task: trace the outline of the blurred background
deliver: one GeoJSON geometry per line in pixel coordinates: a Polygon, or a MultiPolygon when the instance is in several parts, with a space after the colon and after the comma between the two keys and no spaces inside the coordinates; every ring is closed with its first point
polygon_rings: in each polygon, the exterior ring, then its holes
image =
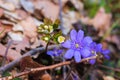
{"type": "MultiPolygon", "coordinates": [[[[88,35],[92,37],[94,41],[103,43],[103,48],[106,49],[108,48],[111,52],[110,56],[110,60],[102,59],[104,60],[99,60],[97,61],[99,62],[94,65],[82,64],[75,66],[75,68],[80,78],[81,76],[83,80],[120,80],[120,0],[0,0],[0,56],[4,56],[3,52],[4,53],[6,49],[6,45],[8,44],[9,40],[13,40],[16,41],[12,43],[8,56],[9,60],[14,60],[21,56],[24,53],[32,49],[36,48],[40,46],[45,46],[46,44],[44,41],[39,39],[40,35],[38,37],[37,28],[37,27],[41,25],[43,23],[43,19],[45,18],[49,18],[54,21],[59,18],[61,22],[60,30],[62,30],[63,35],[67,37],[68,36],[71,29],[76,29],[77,31],[81,29],[85,31],[85,35],[88,35]],[[12,53],[14,53],[14,57],[13,55],[12,53]]],[[[48,65],[50,64],[49,59],[47,60],[43,60],[44,65],[48,65]]],[[[62,74],[58,71],[56,74],[59,80],[63,80],[58,76],[62,74]]],[[[43,58],[44,54],[42,57],[37,57],[36,61],[39,62],[37,58],[43,58]]],[[[80,80],[78,79],[73,79],[76,80],[80,80]]]]}

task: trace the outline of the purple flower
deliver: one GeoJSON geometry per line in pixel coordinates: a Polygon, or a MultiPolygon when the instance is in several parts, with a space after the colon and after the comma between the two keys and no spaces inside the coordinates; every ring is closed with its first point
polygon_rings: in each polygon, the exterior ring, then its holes
{"type": "Polygon", "coordinates": [[[82,57],[86,57],[90,55],[91,54],[89,48],[90,43],[92,42],[92,38],[88,36],[86,37],[84,37],[84,32],[81,30],[80,29],[77,33],[75,30],[72,30],[70,33],[70,40],[65,41],[67,42],[62,43],[62,46],[69,49],[64,56],[66,59],[71,59],[73,56],[76,62],[80,62],[82,57]]]}
{"type": "MultiPolygon", "coordinates": [[[[96,56],[98,53],[101,53],[106,59],[110,59],[109,55],[107,55],[111,52],[108,50],[103,50],[102,48],[102,44],[98,43],[100,44],[96,44],[95,42],[92,42],[89,47],[91,53],[92,54],[86,57],[96,56]]],[[[94,64],[96,61],[96,59],[93,59],[89,61],[91,63],[89,64],[94,64]]]]}
{"type": "MultiPolygon", "coordinates": [[[[89,49],[91,53],[92,54],[87,57],[96,56],[98,52],[99,53],[100,53],[102,49],[102,44],[97,44],[94,42],[92,42],[89,47],[89,49]]],[[[96,60],[97,59],[93,59],[89,61],[91,65],[92,64],[95,64],[96,60]]]]}
{"type": "Polygon", "coordinates": [[[101,53],[106,59],[110,59],[109,53],[110,55],[110,50],[106,49],[102,49],[102,44],[97,44],[96,47],[96,51],[97,53],[101,53]]]}
{"type": "Polygon", "coordinates": [[[60,56],[60,53],[61,55],[63,51],[60,49],[54,48],[54,49],[47,52],[47,54],[51,56],[52,58],[53,56],[56,57],[60,56]]]}
{"type": "Polygon", "coordinates": [[[102,55],[107,59],[109,60],[110,58],[109,53],[110,55],[110,50],[106,49],[105,50],[101,50],[102,55]]]}

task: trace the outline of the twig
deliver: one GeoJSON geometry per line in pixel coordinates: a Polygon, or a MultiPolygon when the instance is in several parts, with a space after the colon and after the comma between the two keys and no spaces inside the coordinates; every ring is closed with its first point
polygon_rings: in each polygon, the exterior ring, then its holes
{"type": "Polygon", "coordinates": [[[68,73],[65,79],[66,80],[68,80],[70,76],[72,69],[73,68],[71,68],[68,73]]]}
{"type": "Polygon", "coordinates": [[[120,72],[120,69],[116,68],[114,68],[102,65],[98,65],[96,66],[101,67],[107,69],[118,72],[120,72]]]}
{"type": "MultiPolygon", "coordinates": [[[[0,67],[0,74],[2,74],[9,69],[16,65],[22,58],[27,56],[31,56],[35,54],[39,51],[41,51],[45,50],[45,47],[39,47],[41,48],[37,48],[30,51],[25,54],[21,57],[13,61],[6,65],[2,67],[0,67]]],[[[55,47],[61,47],[56,45],[52,45],[47,48],[50,49],[51,49],[55,47]]]]}
{"type": "MultiPolygon", "coordinates": [[[[75,68],[71,68],[73,69],[71,72],[71,76],[73,80],[74,80],[74,79],[73,75],[77,75],[77,76],[78,80],[81,80],[79,76],[78,75],[79,75],[75,68]]],[[[70,66],[66,66],[68,67],[69,70],[70,68],[70,66]]]]}
{"type": "Polygon", "coordinates": [[[68,66],[67,66],[69,70],[67,74],[68,75],[66,75],[64,80],[68,80],[71,74],[71,73],[73,70],[74,63],[71,63],[71,68],[68,66]]]}
{"type": "Polygon", "coordinates": [[[50,41],[52,38],[51,34],[50,37],[46,45],[45,50],[45,54],[48,50],[48,46],[50,42],[50,41]]]}
{"type": "Polygon", "coordinates": [[[77,73],[76,73],[72,71],[71,74],[72,75],[73,75],[72,78],[74,80],[74,77],[73,76],[76,76],[77,78],[77,80],[81,80],[77,73]]]}
{"type": "MultiPolygon", "coordinates": [[[[68,65],[72,63],[72,61],[66,61],[64,62],[63,62],[49,66],[48,66],[37,68],[30,69],[29,71],[22,72],[15,75],[10,76],[6,77],[0,78],[0,80],[10,80],[14,78],[19,77],[26,74],[33,72],[40,71],[44,70],[53,69],[57,67],[63,66],[64,65],[68,65]]],[[[81,62],[87,61],[91,59],[95,59],[97,57],[95,56],[91,56],[93,57],[86,58],[81,60],[81,62]]]]}
{"type": "Polygon", "coordinates": [[[85,73],[82,77],[81,80],[85,80],[85,79],[87,76],[91,71],[94,67],[92,64],[90,67],[85,73]]]}
{"type": "Polygon", "coordinates": [[[8,43],[5,53],[5,54],[2,61],[2,65],[0,66],[4,66],[5,62],[7,59],[7,57],[8,51],[13,41],[14,40],[10,40],[8,43]]]}

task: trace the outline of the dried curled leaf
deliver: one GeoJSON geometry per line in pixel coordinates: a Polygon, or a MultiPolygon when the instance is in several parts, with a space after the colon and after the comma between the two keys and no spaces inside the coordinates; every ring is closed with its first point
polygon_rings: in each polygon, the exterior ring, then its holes
{"type": "Polygon", "coordinates": [[[7,25],[0,23],[0,31],[1,35],[0,33],[0,39],[4,37],[7,33],[11,31],[13,26],[11,25],[7,25]],[[2,32],[2,33],[1,34],[1,32],[2,32]]]}
{"type": "Polygon", "coordinates": [[[97,29],[99,29],[100,33],[99,34],[100,36],[104,36],[103,35],[106,31],[107,30],[111,27],[110,26],[112,15],[110,13],[106,13],[104,8],[102,7],[101,7],[95,16],[92,21],[93,26],[97,29]],[[98,20],[99,20],[99,21],[98,22],[98,20]]]}
{"type": "Polygon", "coordinates": [[[0,18],[4,13],[4,11],[1,7],[0,10],[0,18]]]}
{"type": "Polygon", "coordinates": [[[11,44],[11,48],[13,48],[18,52],[20,53],[22,49],[23,50],[25,51],[26,48],[30,48],[30,44],[28,38],[23,38],[23,40],[21,41],[14,41],[12,45],[11,44]]]}
{"type": "Polygon", "coordinates": [[[35,9],[42,11],[40,12],[45,16],[43,17],[47,17],[53,20],[53,21],[57,19],[59,14],[59,5],[56,5],[49,0],[35,0],[37,1],[33,1],[33,2],[35,9]]]}
{"type": "MultiPolygon", "coordinates": [[[[38,63],[32,60],[33,59],[29,56],[27,56],[23,58],[20,62],[20,67],[21,71],[25,71],[23,70],[34,68],[43,67],[44,65],[38,63]]],[[[50,75],[45,73],[45,71],[35,71],[37,72],[33,72],[28,74],[31,79],[34,80],[40,80],[38,79],[45,80],[51,80],[51,76],[50,75]]]]}
{"type": "Polygon", "coordinates": [[[27,17],[26,19],[20,22],[20,25],[23,27],[24,31],[24,35],[28,37],[33,43],[35,39],[36,39],[37,35],[37,28],[35,23],[32,17],[27,17]]]}
{"type": "Polygon", "coordinates": [[[2,0],[0,2],[0,7],[1,7],[7,10],[11,11],[15,11],[15,7],[13,3],[9,2],[6,1],[6,2],[2,0]]]}
{"type": "Polygon", "coordinates": [[[31,13],[35,12],[34,11],[34,6],[32,2],[28,0],[20,0],[20,2],[23,8],[27,11],[31,13]]]}

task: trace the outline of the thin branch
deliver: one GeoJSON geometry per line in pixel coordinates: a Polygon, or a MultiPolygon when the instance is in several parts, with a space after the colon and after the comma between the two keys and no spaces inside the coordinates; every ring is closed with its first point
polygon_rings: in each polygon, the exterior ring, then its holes
{"type": "Polygon", "coordinates": [[[114,68],[102,65],[96,65],[99,67],[111,70],[113,71],[120,72],[120,69],[116,68],[114,68]]]}
{"type": "Polygon", "coordinates": [[[90,67],[85,73],[82,77],[81,80],[85,80],[89,73],[93,70],[94,66],[95,65],[91,65],[90,67]]]}
{"type": "Polygon", "coordinates": [[[50,37],[46,45],[45,50],[45,54],[48,50],[48,46],[50,42],[50,41],[52,38],[51,34],[50,37]]]}
{"type": "MultiPolygon", "coordinates": [[[[75,68],[71,68],[74,70],[72,70],[70,76],[71,74],[72,79],[74,80],[73,74],[74,75],[76,75],[78,79],[79,80],[81,80],[80,76],[77,75],[79,75],[75,68]]],[[[72,67],[68,66],[66,67],[69,69],[72,67]]]]}
{"type": "Polygon", "coordinates": [[[65,79],[66,80],[68,80],[70,76],[72,69],[73,68],[71,68],[68,73],[65,79]]]}
{"type": "Polygon", "coordinates": [[[68,67],[68,71],[67,75],[66,75],[64,80],[68,80],[71,74],[71,73],[73,70],[74,63],[71,63],[71,67],[67,66],[68,67]]]}
{"type": "Polygon", "coordinates": [[[5,53],[5,54],[2,61],[2,65],[0,66],[4,66],[5,62],[7,59],[7,57],[8,51],[10,47],[13,42],[13,40],[10,40],[8,43],[5,53]]]}
{"type": "MultiPolygon", "coordinates": [[[[37,68],[30,69],[29,71],[22,72],[15,75],[10,76],[6,77],[0,78],[0,80],[9,80],[14,78],[19,77],[26,74],[33,72],[39,71],[48,70],[49,69],[50,70],[55,68],[58,67],[65,65],[68,65],[72,63],[72,61],[67,61],[63,62],[56,64],[48,66],[37,68]]],[[[88,58],[82,59],[80,63],[86,61],[91,60],[89,59],[94,59],[98,56],[93,56],[88,58]]]]}
{"type": "MultiPolygon", "coordinates": [[[[7,64],[2,67],[0,67],[0,74],[2,74],[9,69],[13,67],[18,63],[19,63],[19,62],[22,58],[27,56],[31,56],[37,53],[37,52],[45,50],[45,47],[39,47],[41,48],[37,48],[30,51],[26,53],[21,57],[13,61],[8,64],[7,64]]],[[[55,47],[61,47],[56,45],[52,45],[47,48],[49,49],[53,49],[55,47]]]]}

